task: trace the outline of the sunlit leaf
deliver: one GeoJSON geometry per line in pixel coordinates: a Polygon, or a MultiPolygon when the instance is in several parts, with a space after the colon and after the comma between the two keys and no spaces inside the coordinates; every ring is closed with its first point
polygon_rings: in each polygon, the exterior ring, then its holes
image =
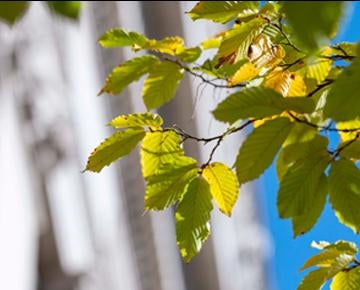
{"type": "Polygon", "coordinates": [[[343,271],[338,273],[334,278],[331,284],[330,289],[333,290],[356,290],[360,289],[360,268],[358,267],[347,271],[343,271]]]}
{"type": "Polygon", "coordinates": [[[160,40],[148,40],[148,41],[144,46],[144,48],[151,50],[157,51],[162,53],[166,53],[172,55],[176,55],[176,54],[179,49],[182,50],[184,49],[184,40],[180,37],[177,36],[173,37],[165,37],[164,39],[160,40]]]}
{"type": "Polygon", "coordinates": [[[173,63],[169,61],[165,61],[153,66],[152,65],[148,78],[145,80],[142,94],[144,102],[148,110],[160,107],[171,100],[174,96],[176,90],[180,82],[183,77],[183,70],[178,65],[173,63]]]}
{"type": "Polygon", "coordinates": [[[215,162],[210,164],[204,168],[202,174],[209,184],[211,193],[219,209],[226,215],[231,216],[232,210],[237,200],[239,191],[239,184],[236,176],[230,168],[223,164],[218,162],[215,162]]]}
{"type": "Polygon", "coordinates": [[[122,128],[139,127],[144,126],[155,127],[159,127],[163,124],[163,120],[159,115],[146,112],[148,113],[140,113],[124,115],[121,115],[115,118],[109,122],[109,126],[110,125],[116,128],[122,128]]]}
{"type": "Polygon", "coordinates": [[[209,184],[200,176],[192,180],[185,193],[183,198],[177,207],[176,212],[176,232],[177,242],[182,256],[186,262],[189,262],[193,257],[199,253],[203,244],[210,234],[210,213],[213,207],[211,202],[212,198],[210,192],[209,184]]]}
{"type": "Polygon", "coordinates": [[[195,62],[200,56],[202,52],[203,51],[199,48],[201,47],[192,47],[194,48],[190,48],[182,50],[176,52],[176,55],[181,61],[189,63],[195,62]]]}
{"type": "Polygon", "coordinates": [[[216,22],[225,23],[230,21],[235,18],[239,16],[246,16],[256,14],[258,10],[259,2],[255,1],[199,1],[188,14],[193,20],[202,19],[208,19],[216,22]]]}
{"type": "Polygon", "coordinates": [[[179,156],[183,156],[184,152],[180,145],[181,144],[181,140],[180,136],[173,131],[157,131],[153,132],[147,132],[141,146],[141,156],[142,172],[145,179],[154,174],[161,168],[164,164],[174,162],[179,156]]]}
{"type": "Polygon", "coordinates": [[[126,86],[133,82],[137,80],[142,76],[150,71],[153,67],[159,63],[159,60],[153,56],[148,55],[146,56],[138,57],[129,60],[115,68],[112,71],[108,76],[106,80],[105,84],[99,94],[105,93],[116,94],[120,94],[126,86]]]}
{"type": "Polygon", "coordinates": [[[119,28],[114,28],[116,29],[111,29],[106,32],[100,37],[98,41],[103,47],[108,48],[128,46],[132,46],[143,47],[146,43],[148,40],[146,37],[136,32],[131,31],[127,31],[127,30],[119,28]]]}
{"type": "Polygon", "coordinates": [[[196,165],[196,160],[189,157],[181,156],[169,163],[165,163],[152,175],[147,178],[147,183],[145,197],[145,210],[162,210],[168,207],[180,199],[181,199],[188,185],[198,174],[198,169],[196,165]]]}
{"type": "Polygon", "coordinates": [[[259,74],[260,70],[254,66],[251,62],[248,62],[246,63],[240,67],[240,69],[236,71],[236,73],[229,79],[229,83],[230,85],[234,85],[252,80],[253,79],[259,74]]]}
{"type": "Polygon", "coordinates": [[[87,163],[86,170],[95,172],[99,172],[106,166],[122,157],[129,154],[135,147],[145,136],[145,131],[141,128],[133,128],[123,131],[115,133],[103,141],[99,146],[94,149],[89,158],[87,163]]]}

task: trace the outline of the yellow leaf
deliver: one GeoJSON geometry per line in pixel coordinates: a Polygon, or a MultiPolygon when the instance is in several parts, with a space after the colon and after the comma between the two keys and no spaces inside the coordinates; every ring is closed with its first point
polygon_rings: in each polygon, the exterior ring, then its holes
{"type": "MultiPolygon", "coordinates": [[[[337,123],[336,125],[337,129],[355,129],[360,128],[360,118],[358,118],[356,119],[350,121],[338,122],[337,123]]],[[[343,142],[352,140],[356,137],[357,133],[356,131],[352,132],[339,132],[340,137],[342,141],[343,142]]],[[[360,131],[359,129],[358,133],[360,131]]]]}
{"type": "Polygon", "coordinates": [[[290,97],[295,97],[306,96],[306,94],[307,92],[305,83],[302,77],[297,73],[291,73],[290,76],[291,82],[290,80],[290,85],[287,96],[290,97]]]}
{"type": "Polygon", "coordinates": [[[236,72],[228,81],[230,85],[235,85],[240,83],[249,81],[253,79],[259,74],[260,70],[261,69],[256,68],[251,62],[247,62],[242,66],[236,72]]]}
{"type": "Polygon", "coordinates": [[[286,96],[288,95],[291,83],[291,75],[288,71],[284,71],[282,68],[278,67],[268,74],[265,80],[264,86],[270,88],[271,88],[278,92],[285,97],[286,96]]]}
{"type": "Polygon", "coordinates": [[[231,216],[232,210],[237,200],[239,191],[239,183],[237,177],[231,169],[225,165],[219,162],[215,162],[210,164],[204,168],[202,174],[205,179],[209,183],[211,195],[213,196],[215,201],[221,212],[222,212],[228,216],[231,216]]]}

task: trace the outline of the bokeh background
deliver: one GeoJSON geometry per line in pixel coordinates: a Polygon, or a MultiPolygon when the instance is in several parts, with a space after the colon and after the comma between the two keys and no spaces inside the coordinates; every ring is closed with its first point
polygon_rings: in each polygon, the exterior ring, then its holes
{"type": "MultiPolygon", "coordinates": [[[[206,21],[193,22],[184,14],[197,2],[189,1],[127,1],[83,2],[79,21],[73,21],[52,15],[43,3],[34,1],[22,20],[12,27],[0,22],[0,285],[0,289],[13,290],[267,290],[295,290],[303,275],[296,271],[314,251],[308,248],[312,240],[359,239],[339,224],[328,206],[315,229],[308,234],[293,241],[290,222],[278,219],[276,208],[276,195],[277,187],[275,170],[272,166],[260,180],[242,187],[239,200],[233,215],[230,219],[216,212],[212,216],[212,235],[199,255],[189,265],[182,262],[176,246],[173,213],[172,209],[162,212],[143,212],[144,182],[140,172],[138,151],[97,174],[82,172],[89,154],[112,130],[104,124],[119,114],[146,111],[141,99],[142,80],[132,85],[120,97],[96,96],[107,74],[115,66],[134,55],[129,49],[101,49],[96,40],[106,29],[120,27],[141,32],[154,39],[176,34],[184,38],[188,46],[196,45],[204,38],[212,36],[224,28],[206,21]]],[[[187,131],[200,136],[214,135],[224,130],[224,126],[211,119],[210,111],[227,93],[211,88],[192,78],[186,78],[173,101],[159,110],[168,125],[176,124],[187,131]]],[[[358,41],[360,37],[360,2],[348,3],[343,27],[336,40],[358,41]]],[[[227,138],[214,158],[231,166],[243,136],[238,135],[227,138]]],[[[186,152],[200,160],[206,160],[210,149],[194,142],[186,145],[186,152]]]]}

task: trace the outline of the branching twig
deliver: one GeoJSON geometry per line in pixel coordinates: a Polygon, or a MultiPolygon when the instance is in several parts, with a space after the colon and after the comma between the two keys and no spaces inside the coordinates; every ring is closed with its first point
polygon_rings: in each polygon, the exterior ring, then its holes
{"type": "Polygon", "coordinates": [[[324,82],[318,85],[317,86],[314,90],[308,93],[307,97],[311,97],[317,93],[319,91],[325,87],[333,83],[335,81],[331,79],[326,79],[324,82]]]}

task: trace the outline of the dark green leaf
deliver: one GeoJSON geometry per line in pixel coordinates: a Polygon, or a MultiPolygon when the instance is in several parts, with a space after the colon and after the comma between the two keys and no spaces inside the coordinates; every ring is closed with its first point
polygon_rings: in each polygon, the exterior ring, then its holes
{"type": "Polygon", "coordinates": [[[68,18],[73,20],[77,20],[79,16],[81,9],[81,1],[47,1],[47,3],[50,9],[51,10],[57,14],[68,18]]]}
{"type": "Polygon", "coordinates": [[[28,1],[1,1],[0,4],[0,19],[1,19],[12,25],[13,24],[19,19],[20,19],[28,8],[29,4],[28,1]]]}

